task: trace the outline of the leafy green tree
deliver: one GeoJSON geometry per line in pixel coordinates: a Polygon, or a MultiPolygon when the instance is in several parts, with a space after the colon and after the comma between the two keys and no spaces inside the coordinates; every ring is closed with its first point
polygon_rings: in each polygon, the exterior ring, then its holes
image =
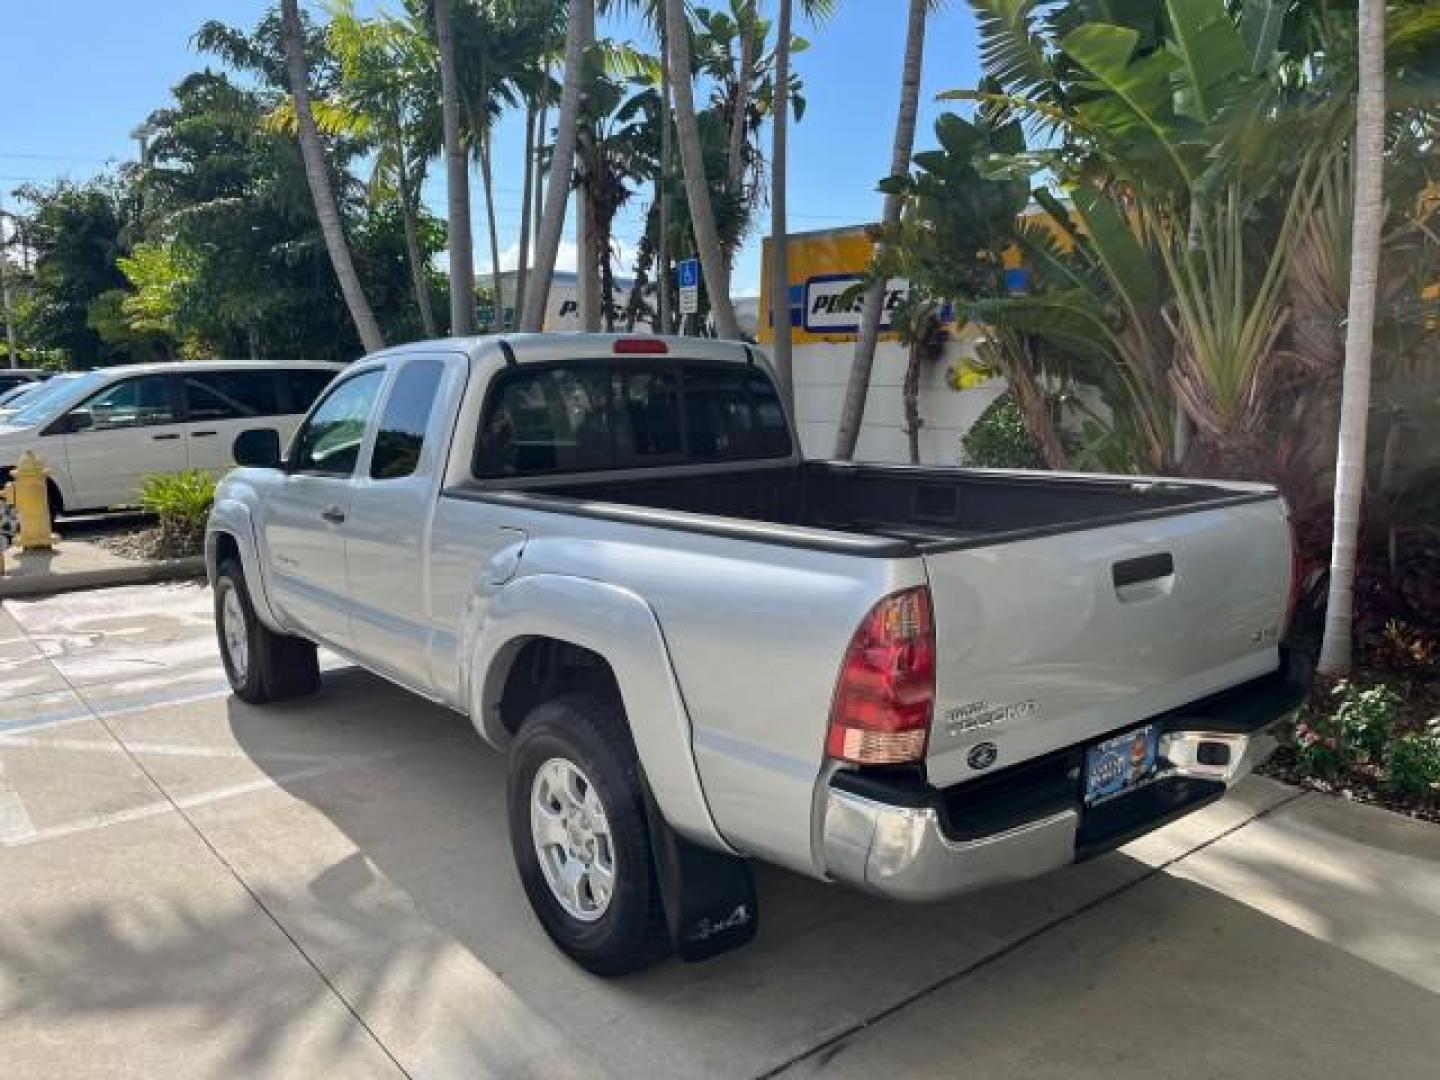
{"type": "Polygon", "coordinates": [[[431,298],[429,258],[436,248],[427,242],[421,193],[430,159],[438,153],[440,140],[439,73],[434,49],[414,19],[362,19],[355,13],[353,0],[341,0],[334,5],[325,38],[338,63],[339,73],[334,97],[316,106],[317,121],[331,134],[349,134],[373,146],[373,167],[369,184],[372,205],[393,199],[398,207],[417,311],[426,338],[439,335],[431,298]]]}
{"type": "MultiPolygon", "coordinates": [[[[61,181],[51,185],[25,185],[17,193],[28,209],[26,216],[27,239],[34,256],[29,298],[24,311],[23,338],[41,350],[59,350],[69,367],[82,368],[130,362],[135,341],[105,339],[91,322],[91,311],[103,295],[125,288],[126,281],[118,265],[136,225],[136,205],[121,177],[109,175],[82,184],[61,181]]],[[[102,326],[115,323],[105,316],[115,310],[114,300],[106,300],[98,320],[102,326]]]]}

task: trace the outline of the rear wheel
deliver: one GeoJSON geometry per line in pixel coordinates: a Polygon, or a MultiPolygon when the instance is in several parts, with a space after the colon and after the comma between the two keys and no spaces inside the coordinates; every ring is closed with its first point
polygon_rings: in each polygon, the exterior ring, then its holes
{"type": "Polygon", "coordinates": [[[614,975],[641,969],[667,956],[670,946],[651,845],[639,765],[618,704],[602,695],[570,694],[539,705],[526,718],[509,758],[508,805],[512,849],[520,879],[538,919],[557,946],[584,968],[597,974],[614,975]]]}
{"type": "Polygon", "coordinates": [[[236,560],[227,560],[218,567],[215,588],[215,620],[220,650],[228,681],[238,697],[251,704],[262,704],[306,695],[316,691],[320,684],[317,653],[314,645],[302,639],[273,632],[258,619],[249,596],[242,568],[236,560]]]}

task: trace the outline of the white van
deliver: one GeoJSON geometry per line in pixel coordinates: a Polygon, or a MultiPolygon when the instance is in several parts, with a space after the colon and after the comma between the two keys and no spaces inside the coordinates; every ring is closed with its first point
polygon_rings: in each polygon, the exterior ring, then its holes
{"type": "Polygon", "coordinates": [[[23,400],[19,409],[0,422],[0,484],[26,450],[33,450],[50,471],[52,511],[74,511],[134,505],[144,476],[200,468],[220,474],[234,465],[231,450],[235,435],[261,421],[287,440],[318,395],[344,365],[313,362],[206,361],[116,366],[53,381],[23,400]]]}

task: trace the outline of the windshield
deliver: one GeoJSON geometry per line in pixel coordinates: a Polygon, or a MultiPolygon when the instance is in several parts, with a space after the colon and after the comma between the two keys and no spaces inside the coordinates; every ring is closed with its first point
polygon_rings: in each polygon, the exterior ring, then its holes
{"type": "Polygon", "coordinates": [[[105,373],[97,371],[80,374],[63,374],[55,376],[16,403],[19,408],[3,421],[10,426],[37,426],[53,419],[61,410],[74,400],[77,393],[87,391],[107,379],[105,373]]]}
{"type": "Polygon", "coordinates": [[[11,409],[18,408],[17,400],[31,394],[42,387],[41,383],[25,383],[8,390],[0,391],[0,408],[7,408],[11,409]]]}

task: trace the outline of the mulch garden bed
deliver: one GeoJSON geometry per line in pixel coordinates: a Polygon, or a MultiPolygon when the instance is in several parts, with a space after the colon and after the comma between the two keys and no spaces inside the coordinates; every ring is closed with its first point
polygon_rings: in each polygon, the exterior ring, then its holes
{"type": "MultiPolygon", "coordinates": [[[[1383,785],[1377,769],[1366,767],[1353,769],[1329,779],[1302,773],[1294,745],[1283,745],[1257,771],[1261,774],[1305,789],[1376,806],[1424,821],[1440,824],[1440,790],[1418,795],[1393,791],[1383,785]]],[[[1401,727],[1414,730],[1440,721],[1440,673],[1389,668],[1369,668],[1362,666],[1354,675],[1353,682],[1360,685],[1386,683],[1407,688],[1400,718],[1401,727]]],[[[1307,710],[1324,710],[1331,705],[1326,690],[1317,684],[1307,710]]]]}
{"type": "Polygon", "coordinates": [[[1419,796],[1396,793],[1383,788],[1376,777],[1360,772],[1353,772],[1334,780],[1299,775],[1297,768],[1297,759],[1293,747],[1283,745],[1257,772],[1304,789],[1324,793],[1351,801],[1369,804],[1421,820],[1440,824],[1440,795],[1419,796]]]}
{"type": "Polygon", "coordinates": [[[181,531],[158,525],[97,537],[95,542],[110,552],[123,558],[146,561],[160,561],[191,557],[204,554],[204,531],[181,531]]]}

